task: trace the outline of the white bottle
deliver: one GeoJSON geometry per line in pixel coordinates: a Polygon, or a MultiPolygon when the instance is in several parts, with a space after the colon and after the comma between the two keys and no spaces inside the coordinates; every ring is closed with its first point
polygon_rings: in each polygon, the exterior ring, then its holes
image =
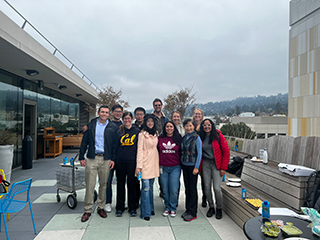
{"type": "Polygon", "coordinates": [[[265,147],[263,154],[263,163],[266,164],[268,163],[268,155],[267,150],[265,147]]]}

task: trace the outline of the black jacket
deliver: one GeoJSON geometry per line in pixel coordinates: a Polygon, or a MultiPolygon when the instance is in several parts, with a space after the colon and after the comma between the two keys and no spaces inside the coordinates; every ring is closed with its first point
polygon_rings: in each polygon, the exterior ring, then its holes
{"type": "MultiPolygon", "coordinates": [[[[88,149],[87,156],[88,158],[95,159],[95,132],[97,121],[96,119],[95,121],[91,121],[87,126],[88,126],[88,130],[84,133],[80,147],[79,160],[85,160],[84,155],[88,149]]],[[[104,160],[113,160],[114,162],[116,151],[116,139],[118,128],[110,119],[108,124],[105,128],[104,135],[104,160]]]]}

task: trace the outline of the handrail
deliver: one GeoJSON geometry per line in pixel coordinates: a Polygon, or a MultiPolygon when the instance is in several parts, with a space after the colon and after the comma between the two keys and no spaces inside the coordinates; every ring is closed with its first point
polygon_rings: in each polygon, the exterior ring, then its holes
{"type": "Polygon", "coordinates": [[[54,50],[52,54],[55,56],[56,52],[60,53],[61,56],[71,64],[70,70],[74,71],[73,68],[77,69],[82,75],[82,79],[86,78],[90,83],[89,85],[94,88],[95,86],[95,90],[101,92],[101,89],[92,81],[71,61],[52,43],[38,30],[24,17],[6,0],[3,0],[24,20],[24,22],[21,27],[24,30],[26,24],[27,24],[33,28],[42,38],[54,48],[54,50]]]}

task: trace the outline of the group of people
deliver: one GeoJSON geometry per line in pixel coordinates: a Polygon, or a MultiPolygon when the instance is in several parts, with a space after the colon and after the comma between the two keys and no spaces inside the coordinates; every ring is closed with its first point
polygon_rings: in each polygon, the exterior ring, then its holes
{"type": "Polygon", "coordinates": [[[215,213],[217,219],[222,219],[222,198],[221,183],[229,162],[230,153],[226,140],[210,119],[203,119],[203,113],[200,109],[196,109],[193,114],[193,118],[181,122],[181,116],[179,112],[173,112],[170,120],[162,111],[162,101],[157,98],[153,102],[154,111],[148,115],[143,107],[135,108],[134,115],[130,112],[123,112],[123,108],[119,105],[113,106],[111,110],[114,120],[109,120],[110,110],[108,106],[101,106],[98,111],[98,118],[93,119],[88,125],[83,128],[84,133],[80,149],[79,159],[82,166],[85,166],[86,191],[84,205],[84,213],[80,221],[84,222],[89,219],[93,210],[94,198],[94,191],[97,175],[99,179],[99,191],[97,201],[97,212],[103,218],[107,218],[107,212],[111,212],[112,191],[111,186],[114,168],[117,179],[116,216],[121,217],[126,208],[126,194],[125,190],[127,187],[127,204],[129,215],[133,217],[137,216],[137,210],[140,205],[140,217],[148,222],[154,213],[153,187],[155,178],[159,177],[160,193],[164,200],[164,207],[163,216],[176,217],[180,188],[180,178],[182,169],[185,189],[185,212],[180,216],[186,221],[191,221],[197,218],[198,194],[197,187],[198,175],[201,174],[202,189],[203,193],[201,206],[206,207],[208,201],[209,207],[206,217],[212,217],[215,213]],[[215,200],[215,206],[212,194],[212,185],[214,190],[215,200]],[[141,191],[140,182],[136,176],[141,174],[141,191]]]}

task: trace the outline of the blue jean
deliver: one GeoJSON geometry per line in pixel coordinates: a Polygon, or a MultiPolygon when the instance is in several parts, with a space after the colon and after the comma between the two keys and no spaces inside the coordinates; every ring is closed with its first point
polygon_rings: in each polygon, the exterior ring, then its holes
{"type": "Polygon", "coordinates": [[[110,170],[108,179],[107,183],[106,194],[106,204],[110,203],[111,205],[112,201],[112,182],[114,174],[114,168],[110,170]]]}
{"type": "Polygon", "coordinates": [[[141,198],[141,213],[140,217],[143,219],[145,217],[150,217],[151,215],[151,211],[154,211],[154,207],[153,190],[154,178],[150,179],[142,179],[141,198]]]}
{"type": "Polygon", "coordinates": [[[178,199],[179,183],[181,172],[181,167],[182,166],[178,165],[177,166],[169,167],[161,166],[162,168],[162,173],[160,176],[160,181],[162,186],[164,198],[164,202],[166,210],[172,211],[176,211],[177,207],[178,199]]]}

